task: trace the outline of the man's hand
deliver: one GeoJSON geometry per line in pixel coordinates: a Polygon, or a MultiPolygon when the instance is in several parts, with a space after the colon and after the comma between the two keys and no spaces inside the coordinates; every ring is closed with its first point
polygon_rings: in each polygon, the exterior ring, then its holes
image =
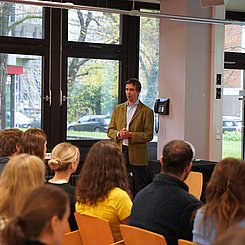
{"type": "Polygon", "coordinates": [[[132,137],[132,133],[127,130],[125,129],[127,128],[124,128],[119,131],[119,135],[120,139],[126,139],[132,137]]]}

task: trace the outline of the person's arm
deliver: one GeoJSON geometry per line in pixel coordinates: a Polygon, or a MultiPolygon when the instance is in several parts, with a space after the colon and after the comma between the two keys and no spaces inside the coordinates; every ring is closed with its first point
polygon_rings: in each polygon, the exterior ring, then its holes
{"type": "Polygon", "coordinates": [[[118,142],[120,139],[119,135],[119,131],[116,128],[116,122],[117,118],[116,113],[117,115],[116,111],[117,109],[115,106],[110,122],[108,128],[107,136],[115,142],[118,142]]]}
{"type": "Polygon", "coordinates": [[[128,225],[129,223],[129,218],[131,217],[128,217],[121,221],[122,224],[128,225]]]}

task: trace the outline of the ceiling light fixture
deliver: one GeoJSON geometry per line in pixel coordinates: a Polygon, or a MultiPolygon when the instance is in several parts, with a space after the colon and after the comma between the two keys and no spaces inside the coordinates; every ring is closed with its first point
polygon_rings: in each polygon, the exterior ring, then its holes
{"type": "Polygon", "coordinates": [[[145,12],[137,10],[126,10],[114,9],[99,7],[76,5],[72,3],[63,3],[46,1],[30,0],[6,0],[3,2],[10,2],[22,4],[36,5],[53,8],[68,9],[82,10],[95,11],[109,13],[121,14],[126,15],[142,17],[159,18],[165,18],[174,21],[179,21],[204,24],[224,25],[228,24],[237,25],[241,25],[241,26],[245,25],[245,21],[239,21],[229,20],[210,18],[195,17],[189,16],[174,15],[170,14],[158,13],[153,13],[145,12]]]}

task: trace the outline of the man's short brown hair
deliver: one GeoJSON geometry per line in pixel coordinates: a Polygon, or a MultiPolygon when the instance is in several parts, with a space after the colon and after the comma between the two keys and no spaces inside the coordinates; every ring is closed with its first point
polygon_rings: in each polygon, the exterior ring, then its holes
{"type": "Polygon", "coordinates": [[[14,154],[17,150],[16,146],[21,143],[20,142],[21,136],[23,132],[20,130],[16,128],[13,128],[9,129],[5,129],[1,131],[0,132],[0,156],[10,156],[14,154]]]}
{"type": "Polygon", "coordinates": [[[183,140],[172,140],[165,145],[162,152],[163,162],[162,170],[169,173],[175,174],[179,174],[183,173],[184,170],[187,165],[192,161],[194,153],[189,143],[183,140]]]}

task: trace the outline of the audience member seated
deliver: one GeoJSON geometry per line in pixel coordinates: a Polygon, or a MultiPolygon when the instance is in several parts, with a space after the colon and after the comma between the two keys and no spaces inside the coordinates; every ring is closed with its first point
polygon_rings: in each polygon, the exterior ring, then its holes
{"type": "Polygon", "coordinates": [[[76,171],[80,158],[80,154],[79,149],[75,146],[69,143],[64,142],[59,144],[54,147],[51,153],[51,158],[48,163],[49,166],[55,173],[54,177],[47,182],[47,184],[54,185],[58,187],[63,188],[68,194],[70,198],[70,207],[71,213],[69,218],[69,222],[71,230],[75,230],[78,228],[77,227],[74,215],[75,209],[75,186],[74,186],[69,183],[69,179],[72,173],[76,171]]]}
{"type": "MultiPolygon", "coordinates": [[[[225,233],[229,226],[237,224],[245,218],[245,191],[244,193],[245,185],[245,163],[241,160],[233,158],[226,158],[217,163],[206,189],[206,202],[205,206],[198,210],[194,222],[193,237],[193,241],[203,245],[212,243],[217,235],[225,233]]],[[[244,221],[243,226],[245,227],[244,221]]]]}
{"type": "Polygon", "coordinates": [[[0,131],[0,174],[8,161],[8,160],[16,154],[18,150],[19,149],[21,136],[23,132],[21,130],[14,128],[10,129],[7,129],[0,131]]]}
{"type": "Polygon", "coordinates": [[[129,224],[141,228],[163,235],[167,241],[168,245],[178,245],[177,240],[179,239],[192,240],[193,217],[193,213],[202,203],[192,195],[188,193],[188,187],[184,182],[190,172],[192,165],[192,161],[194,154],[192,147],[188,142],[181,140],[174,140],[169,142],[164,146],[160,160],[161,164],[161,170],[160,174],[156,175],[152,183],[139,192],[136,196],[134,200],[129,224]]]}
{"type": "Polygon", "coordinates": [[[129,187],[126,167],[123,156],[116,143],[108,141],[99,141],[92,146],[86,158],[78,179],[76,193],[76,212],[83,214],[100,217],[109,221],[115,241],[121,240],[122,239],[119,227],[120,224],[128,224],[128,220],[130,215],[132,204],[129,194],[129,187]]]}
{"type": "MultiPolygon", "coordinates": [[[[38,186],[42,185],[45,175],[45,166],[42,160],[36,156],[32,156],[25,154],[20,154],[10,159],[6,165],[4,169],[0,178],[0,231],[4,228],[8,221],[18,213],[20,209],[22,202],[26,195],[28,193],[38,186]]],[[[1,245],[1,238],[0,243],[1,245]]]]}
{"type": "Polygon", "coordinates": [[[30,128],[24,132],[21,138],[21,142],[20,146],[19,153],[26,153],[32,155],[33,155],[40,157],[44,162],[45,158],[46,152],[47,137],[44,131],[40,129],[36,128],[30,128]]]}
{"type": "Polygon", "coordinates": [[[32,191],[25,199],[22,207],[18,215],[11,219],[3,231],[2,235],[3,239],[5,245],[61,245],[63,241],[67,225],[68,219],[70,213],[69,206],[69,199],[67,193],[60,189],[56,187],[50,186],[41,186],[32,191]]]}

